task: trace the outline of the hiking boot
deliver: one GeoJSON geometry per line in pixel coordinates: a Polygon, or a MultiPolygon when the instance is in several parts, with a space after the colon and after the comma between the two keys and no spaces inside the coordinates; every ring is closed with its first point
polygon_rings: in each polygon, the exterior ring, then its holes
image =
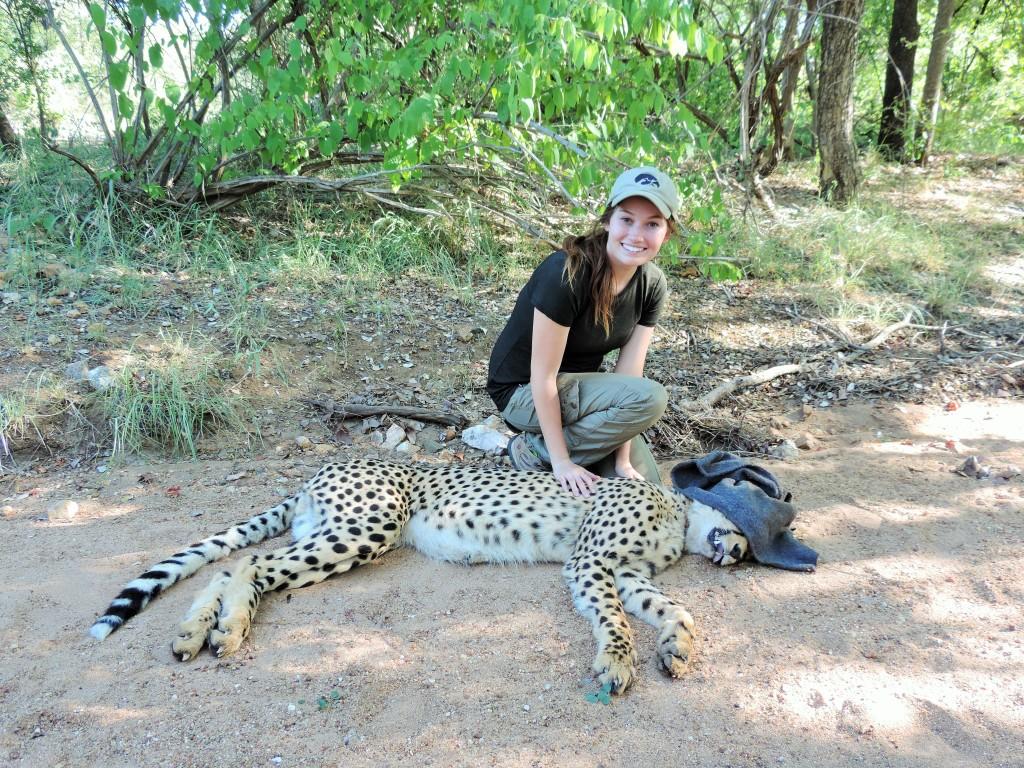
{"type": "Polygon", "coordinates": [[[509,441],[507,449],[511,465],[517,470],[532,471],[551,471],[550,465],[537,455],[529,445],[523,432],[512,437],[509,441]]]}

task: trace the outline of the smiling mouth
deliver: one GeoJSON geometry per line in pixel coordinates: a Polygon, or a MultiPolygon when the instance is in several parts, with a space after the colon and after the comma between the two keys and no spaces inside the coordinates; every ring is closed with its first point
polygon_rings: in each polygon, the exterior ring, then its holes
{"type": "Polygon", "coordinates": [[[634,254],[640,253],[645,250],[644,248],[630,245],[622,243],[622,248],[629,253],[634,254]]]}

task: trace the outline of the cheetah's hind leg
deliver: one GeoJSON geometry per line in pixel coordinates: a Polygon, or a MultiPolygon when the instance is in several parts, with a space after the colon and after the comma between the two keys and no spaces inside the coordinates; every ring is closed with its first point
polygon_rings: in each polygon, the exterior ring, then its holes
{"type": "Polygon", "coordinates": [[[379,532],[354,526],[344,533],[323,528],[291,545],[262,556],[254,555],[242,559],[232,572],[223,572],[199,595],[182,624],[179,635],[171,645],[179,659],[186,660],[198,653],[205,639],[214,654],[221,658],[236,652],[249,633],[262,596],[268,591],[309,586],[378,558],[397,543],[400,535],[400,527],[379,532]]]}
{"type": "Polygon", "coordinates": [[[197,596],[179,627],[179,633],[171,643],[172,652],[181,661],[187,661],[197,656],[206,643],[210,630],[216,623],[221,606],[223,594],[231,578],[231,572],[225,570],[218,574],[197,596]]]}

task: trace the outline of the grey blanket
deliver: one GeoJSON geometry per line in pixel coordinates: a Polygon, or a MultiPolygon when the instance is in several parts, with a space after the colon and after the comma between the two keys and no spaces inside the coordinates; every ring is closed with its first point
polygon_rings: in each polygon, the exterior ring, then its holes
{"type": "Polygon", "coordinates": [[[741,530],[749,541],[751,554],[758,562],[783,569],[799,571],[814,571],[817,565],[818,553],[796,539],[789,528],[796,514],[789,493],[785,494],[777,479],[766,469],[746,462],[733,454],[723,451],[715,451],[700,458],[676,464],[671,473],[672,483],[677,492],[718,510],[741,530]]]}

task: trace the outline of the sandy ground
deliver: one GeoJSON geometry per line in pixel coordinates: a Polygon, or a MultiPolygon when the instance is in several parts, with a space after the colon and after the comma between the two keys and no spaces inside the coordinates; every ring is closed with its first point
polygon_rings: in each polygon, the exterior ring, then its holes
{"type": "Polygon", "coordinates": [[[971,452],[996,468],[1024,464],[1024,403],[1004,399],[964,404],[953,413],[926,406],[861,405],[817,411],[792,430],[813,432],[822,446],[792,462],[766,463],[796,495],[798,536],[821,552],[821,566],[812,576],[748,564],[726,570],[689,556],[656,580],[692,611],[700,627],[696,658],[688,676],[675,682],[658,674],[653,659],[654,631],[636,622],[642,664],[634,688],[608,705],[587,701],[593,645],[587,623],[573,611],[557,566],[464,568],[432,562],[414,551],[399,551],[356,573],[264,602],[252,635],[235,658],[177,663],[167,649],[178,620],[211,569],[165,595],[102,644],[86,636],[90,623],[124,582],[182,545],[259,510],[298,485],[319,459],[135,465],[98,473],[52,473],[5,500],[0,588],[0,761],[24,766],[384,766],[404,764],[483,766],[1024,766],[1024,580],[1020,557],[1024,526],[1024,480],[969,479],[951,472],[971,452]],[[68,523],[47,520],[46,508],[64,497],[81,501],[81,513],[68,523]]]}

